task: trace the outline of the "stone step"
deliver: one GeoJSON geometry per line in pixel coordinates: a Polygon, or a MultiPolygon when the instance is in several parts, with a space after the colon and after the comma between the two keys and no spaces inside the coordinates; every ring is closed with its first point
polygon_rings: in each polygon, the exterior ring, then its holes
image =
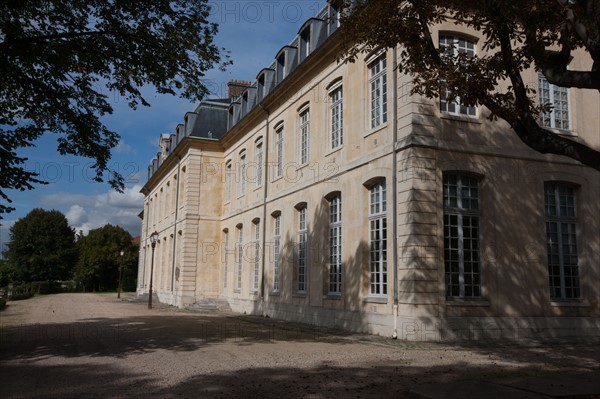
{"type": "Polygon", "coordinates": [[[189,305],[186,309],[199,312],[232,312],[231,308],[226,300],[218,298],[206,298],[202,299],[198,299],[196,303],[189,305]]]}

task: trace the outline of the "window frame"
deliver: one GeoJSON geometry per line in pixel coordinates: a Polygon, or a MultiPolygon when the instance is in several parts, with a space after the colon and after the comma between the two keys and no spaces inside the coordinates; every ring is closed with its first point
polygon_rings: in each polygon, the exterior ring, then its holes
{"type": "Polygon", "coordinates": [[[369,297],[382,297],[387,298],[388,292],[388,281],[387,276],[388,268],[387,243],[388,239],[387,234],[387,192],[386,179],[382,179],[372,184],[369,188],[369,207],[368,211],[369,227],[369,297]]]}
{"type": "MultiPolygon", "coordinates": [[[[475,40],[466,36],[450,33],[440,32],[438,39],[438,47],[440,52],[445,48],[450,48],[449,44],[445,42],[442,44],[443,39],[452,39],[452,56],[456,56],[461,53],[468,53],[472,50],[472,57],[477,57],[477,44],[475,40]],[[465,42],[466,46],[462,47],[460,45],[461,41],[465,42]],[[468,48],[468,44],[471,44],[472,49],[468,48]],[[454,46],[457,42],[460,46],[454,46]]],[[[460,102],[460,98],[458,95],[453,101],[447,101],[447,94],[451,90],[441,90],[439,100],[440,102],[439,109],[442,114],[471,118],[475,119],[478,118],[478,106],[468,106],[464,105],[460,102]],[[450,110],[450,106],[454,108],[454,110],[450,110]]],[[[442,86],[444,83],[442,80],[442,86]]]]}
{"type": "Polygon", "coordinates": [[[298,123],[299,131],[298,129],[299,137],[298,135],[299,163],[302,166],[308,164],[310,159],[310,108],[308,104],[299,109],[298,114],[298,123]]]}
{"type": "Polygon", "coordinates": [[[369,95],[369,125],[371,130],[384,126],[387,122],[388,115],[387,108],[388,104],[387,97],[387,52],[383,51],[376,54],[367,60],[368,81],[369,95]]]}
{"type": "Polygon", "coordinates": [[[482,300],[484,296],[483,274],[482,243],[481,186],[481,179],[477,176],[461,172],[444,172],[442,180],[443,196],[443,231],[444,253],[444,272],[445,296],[447,300],[482,300]],[[451,196],[451,188],[450,178],[455,178],[456,196],[451,196]],[[477,234],[472,234],[465,237],[465,230],[467,234],[474,226],[475,221],[477,234]],[[452,274],[457,274],[458,283],[452,283],[452,274]],[[456,227],[456,238],[450,234],[452,227],[456,227]],[[458,271],[454,271],[451,262],[457,262],[458,271]],[[471,264],[471,272],[465,270],[465,264],[471,264]],[[466,186],[470,196],[464,196],[466,186]],[[451,245],[453,240],[456,240],[456,249],[451,245]],[[465,249],[465,243],[470,244],[471,248],[465,249]],[[458,294],[453,291],[454,287],[458,287],[458,294]],[[471,260],[466,259],[467,250],[471,260]],[[478,271],[472,271],[475,264],[478,271]],[[473,191],[477,192],[476,196],[472,196],[473,191]],[[472,249],[474,242],[477,250],[472,249]],[[474,200],[477,207],[472,207],[474,200]],[[470,282],[465,278],[470,275],[470,282]],[[457,205],[452,204],[454,198],[457,205]],[[463,206],[468,202],[468,207],[463,206]],[[470,293],[466,289],[470,287],[470,293]],[[456,224],[451,223],[455,220],[456,224]]]}
{"type": "Polygon", "coordinates": [[[228,259],[229,237],[229,232],[228,228],[223,230],[224,238],[224,246],[223,267],[223,288],[227,290],[228,283],[227,285],[228,265],[228,259]]]}
{"type": "Polygon", "coordinates": [[[342,239],[343,235],[342,230],[342,207],[341,194],[336,194],[329,199],[329,240],[328,285],[328,295],[342,295],[343,264],[342,259],[342,239]]]}
{"type": "Polygon", "coordinates": [[[253,223],[254,229],[254,257],[252,278],[251,285],[252,289],[250,290],[254,293],[258,292],[259,287],[260,265],[261,252],[260,247],[260,219],[256,219],[253,223]]]}
{"type": "Polygon", "coordinates": [[[273,216],[273,237],[274,241],[273,274],[273,293],[279,293],[281,289],[281,270],[282,262],[281,251],[282,251],[281,244],[281,214],[279,213],[273,216]]]}
{"type": "Polygon", "coordinates": [[[263,140],[259,139],[256,143],[255,150],[255,160],[257,172],[255,186],[256,189],[262,187],[263,181],[263,171],[264,149],[263,140]]]}
{"type": "Polygon", "coordinates": [[[238,235],[236,245],[236,285],[235,292],[241,292],[242,284],[243,260],[243,225],[240,224],[236,227],[238,235]]]}
{"type": "Polygon", "coordinates": [[[239,173],[240,179],[238,183],[238,187],[239,189],[237,195],[238,199],[246,194],[246,180],[247,166],[247,162],[246,151],[244,150],[239,153],[239,173]]]}
{"type": "Polygon", "coordinates": [[[343,98],[343,86],[341,79],[328,88],[329,110],[329,147],[332,151],[343,146],[343,107],[344,103],[343,98]],[[339,97],[335,96],[339,93],[339,97]]]}
{"type": "Polygon", "coordinates": [[[309,262],[308,255],[308,214],[307,205],[302,206],[297,208],[298,226],[297,234],[298,242],[297,240],[296,288],[296,294],[306,294],[308,290],[308,268],[309,262]]]}
{"type": "Polygon", "coordinates": [[[225,203],[229,203],[231,201],[233,190],[232,161],[228,160],[225,165],[226,190],[225,197],[225,203]]]}
{"type": "Polygon", "coordinates": [[[274,142],[275,148],[276,163],[275,178],[279,178],[283,176],[284,151],[284,124],[280,124],[275,127],[274,135],[275,133],[275,138],[274,142]]]}
{"type": "MultiPolygon", "coordinates": [[[[569,132],[572,130],[571,105],[570,91],[568,87],[563,87],[555,85],[549,82],[541,72],[538,72],[538,100],[540,105],[551,104],[551,111],[546,113],[540,113],[539,120],[540,126],[546,128],[569,132]],[[561,126],[559,127],[555,126],[557,121],[556,116],[557,111],[555,105],[554,99],[555,101],[556,92],[564,92],[566,99],[566,106],[567,128],[563,127],[564,119],[560,118],[561,126]],[[547,85],[548,95],[548,102],[543,102],[546,98],[542,98],[544,89],[542,85],[547,85]],[[546,119],[544,115],[548,115],[547,117],[549,125],[545,122],[546,119]]],[[[562,110],[560,111],[563,113],[566,111],[562,110]]]]}
{"type": "Polygon", "coordinates": [[[546,245],[549,289],[550,299],[554,301],[579,301],[583,299],[582,291],[578,241],[579,231],[577,220],[577,186],[568,183],[556,181],[546,181],[544,185],[544,214],[546,230],[546,245]],[[555,225],[556,246],[556,253],[553,254],[551,236],[552,232],[551,225],[555,225]],[[574,257],[576,263],[567,266],[565,261],[567,257],[574,257]],[[566,277],[566,267],[572,267],[576,273],[566,277]],[[550,205],[548,201],[551,197],[553,201],[554,214],[549,213],[550,205]],[[574,283],[567,287],[566,279],[572,277],[574,283]],[[566,295],[569,290],[576,291],[576,295],[566,295]],[[565,254],[565,248],[571,250],[573,246],[575,251],[565,254]],[[559,285],[553,284],[553,277],[558,279],[559,285]],[[553,256],[558,257],[558,264],[552,261],[553,256]],[[553,267],[558,269],[558,275],[552,272],[553,267]],[[567,200],[567,204],[563,203],[563,198],[567,200]],[[556,287],[561,294],[556,294],[556,287]],[[567,235],[567,242],[563,241],[567,235]],[[570,215],[569,209],[573,209],[570,215]]]}

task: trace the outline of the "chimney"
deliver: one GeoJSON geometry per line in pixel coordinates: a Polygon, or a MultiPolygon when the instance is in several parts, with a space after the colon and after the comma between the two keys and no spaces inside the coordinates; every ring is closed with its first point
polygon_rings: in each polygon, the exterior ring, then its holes
{"type": "Polygon", "coordinates": [[[228,83],[228,98],[231,99],[235,98],[240,96],[246,88],[251,86],[252,82],[248,81],[238,80],[230,80],[228,83]]]}

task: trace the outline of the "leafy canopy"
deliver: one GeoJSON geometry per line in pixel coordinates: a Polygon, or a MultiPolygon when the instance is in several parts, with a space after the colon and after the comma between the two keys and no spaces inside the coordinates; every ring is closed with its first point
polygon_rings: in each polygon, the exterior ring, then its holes
{"type": "Polygon", "coordinates": [[[132,243],[132,236],[121,227],[108,224],[100,228],[90,230],[87,236],[81,236],[77,243],[79,257],[75,274],[76,279],[84,284],[88,290],[105,290],[116,289],[118,284],[119,267],[123,267],[124,278],[132,277],[137,265],[139,247],[132,243]],[[119,255],[122,250],[124,255],[119,255]]]}
{"type": "Polygon", "coordinates": [[[15,209],[2,203],[10,202],[6,189],[29,190],[36,183],[43,183],[37,174],[24,168],[25,157],[19,156],[19,148],[33,146],[36,139],[46,133],[56,133],[58,153],[87,157],[94,160],[95,181],[103,181],[106,177],[113,188],[123,190],[123,177],[117,172],[109,171],[107,165],[113,148],[118,144],[119,135],[105,127],[100,118],[114,111],[101,87],[120,94],[134,110],[139,104],[150,105],[140,92],[142,85],[153,85],[158,93],[178,95],[191,100],[201,99],[208,92],[202,79],[206,71],[216,66],[225,67],[229,62],[213,42],[218,26],[208,22],[210,7],[207,0],[145,1],[103,0],[5,0],[0,3],[0,128],[0,200],[0,215],[15,209]]]}
{"type": "Polygon", "coordinates": [[[55,210],[48,211],[37,208],[31,211],[24,217],[16,221],[10,230],[10,237],[5,255],[15,272],[11,275],[14,280],[26,282],[53,280],[66,280],[72,277],[77,255],[74,230],[69,227],[66,217],[60,212],[55,210]]]}
{"type": "Polygon", "coordinates": [[[539,105],[534,87],[524,82],[521,73],[533,65],[541,71],[550,83],[560,86],[600,91],[600,0],[376,0],[341,0],[342,15],[341,28],[344,46],[341,57],[353,61],[361,51],[395,47],[400,43],[398,70],[413,77],[413,93],[423,94],[431,98],[440,96],[440,91],[451,88],[451,97],[459,97],[465,105],[485,105],[492,113],[492,117],[499,117],[507,121],[521,140],[536,151],[567,156],[600,171],[600,153],[576,139],[572,140],[548,130],[538,123],[540,111],[548,110],[547,106],[539,105]],[[447,21],[458,23],[481,32],[483,54],[473,57],[462,55],[449,56],[438,49],[437,38],[432,37],[430,29],[432,25],[447,21]],[[590,60],[588,70],[571,70],[568,65],[576,52],[586,54],[590,60]],[[500,90],[500,85],[508,82],[508,90],[500,90]]]}

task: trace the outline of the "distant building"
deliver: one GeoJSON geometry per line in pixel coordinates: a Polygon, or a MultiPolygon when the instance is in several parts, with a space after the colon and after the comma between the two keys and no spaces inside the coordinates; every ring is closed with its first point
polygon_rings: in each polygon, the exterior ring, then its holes
{"type": "MultiPolygon", "coordinates": [[[[232,81],[229,99],[202,101],[194,112],[188,112],[174,134],[160,136],[160,151],[147,170],[137,293],[147,293],[152,253],[149,237],[154,230],[160,235],[154,256],[154,289],[160,301],[180,307],[211,301],[229,306],[232,310],[386,335],[412,340],[494,337],[517,338],[543,336],[600,335],[600,181],[598,172],[567,158],[540,154],[523,145],[505,122],[488,120],[489,110],[410,94],[411,78],[396,72],[393,49],[366,54],[354,64],[334,61],[340,42],[336,9],[329,4],[317,18],[308,19],[292,42],[282,47],[271,64],[259,72],[254,82],[232,81]]],[[[554,87],[532,68],[523,72],[526,81],[539,83],[540,101],[554,103],[554,110],[541,118],[543,125],[600,150],[599,92],[554,87]]],[[[473,54],[484,53],[475,30],[447,24],[431,27],[441,45],[456,44],[473,54]]],[[[575,67],[588,61],[582,56],[571,61],[575,67]]]]}

